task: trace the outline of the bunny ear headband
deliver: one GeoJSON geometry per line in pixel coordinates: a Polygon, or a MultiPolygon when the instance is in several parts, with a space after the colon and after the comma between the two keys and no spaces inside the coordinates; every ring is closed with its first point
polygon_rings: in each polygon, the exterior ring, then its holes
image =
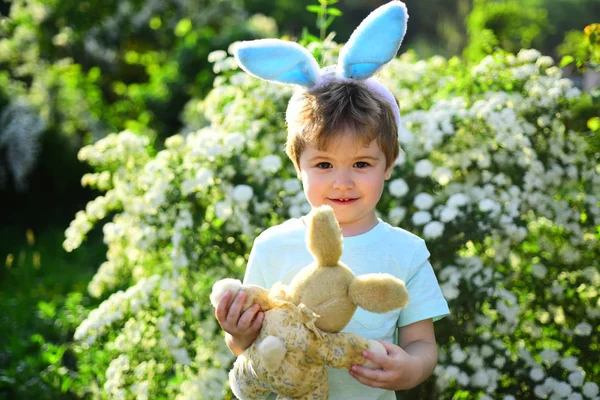
{"type": "Polygon", "coordinates": [[[400,1],[395,0],[378,8],[364,19],[341,50],[337,65],[321,69],[312,54],[297,43],[276,39],[265,39],[241,42],[236,45],[233,50],[235,59],[242,69],[251,75],[267,81],[299,85],[309,89],[314,89],[335,78],[348,81],[357,80],[363,81],[369,89],[383,97],[391,105],[398,126],[400,121],[400,114],[398,106],[392,93],[382,84],[371,76],[394,58],[406,33],[406,24],[408,17],[406,6],[400,1]]]}

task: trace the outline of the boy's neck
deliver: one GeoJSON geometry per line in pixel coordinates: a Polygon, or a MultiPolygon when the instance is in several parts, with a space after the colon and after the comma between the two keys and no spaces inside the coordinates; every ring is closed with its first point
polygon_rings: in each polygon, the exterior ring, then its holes
{"type": "MultiPolygon", "coordinates": [[[[360,235],[366,233],[370,231],[378,225],[379,221],[377,217],[373,215],[373,219],[367,223],[355,224],[340,224],[340,229],[341,227],[343,237],[351,237],[360,235]]],[[[306,215],[300,218],[302,223],[306,228],[307,224],[306,215]]]]}

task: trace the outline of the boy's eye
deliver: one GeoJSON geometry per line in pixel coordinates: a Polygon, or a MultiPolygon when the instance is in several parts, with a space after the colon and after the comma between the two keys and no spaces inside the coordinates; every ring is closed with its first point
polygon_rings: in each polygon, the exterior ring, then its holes
{"type": "Polygon", "coordinates": [[[360,169],[369,167],[371,165],[367,162],[361,161],[355,163],[355,167],[360,169]]]}
{"type": "Polygon", "coordinates": [[[320,169],[327,169],[332,167],[332,165],[328,162],[321,162],[317,164],[316,167],[320,169]]]}

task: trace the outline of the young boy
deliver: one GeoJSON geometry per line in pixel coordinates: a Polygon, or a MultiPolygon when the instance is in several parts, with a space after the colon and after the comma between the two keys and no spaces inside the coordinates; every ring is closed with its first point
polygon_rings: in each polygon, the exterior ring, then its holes
{"type": "MultiPolygon", "coordinates": [[[[397,106],[362,82],[338,79],[334,77],[318,87],[296,93],[288,110],[288,137],[286,151],[294,165],[309,203],[313,208],[325,204],[332,206],[344,236],[342,260],[357,275],[375,272],[389,273],[405,281],[410,297],[409,305],[405,309],[383,314],[374,314],[359,308],[344,331],[359,334],[368,339],[379,339],[387,350],[387,357],[365,352],[364,357],[378,364],[381,369],[371,370],[355,365],[348,371],[329,369],[330,399],[396,399],[393,391],[413,388],[430,376],[437,362],[437,352],[433,322],[449,312],[428,259],[429,253],[423,240],[404,230],[390,226],[376,217],[375,208],[381,197],[385,180],[389,179],[399,151],[396,111],[397,106]],[[398,331],[398,344],[393,344],[396,327],[398,331]]],[[[254,242],[243,283],[269,288],[278,281],[288,284],[300,269],[313,261],[305,245],[305,217],[289,220],[262,233],[254,242]]],[[[241,292],[230,305],[230,293],[222,299],[216,310],[217,319],[226,332],[227,345],[235,355],[239,355],[253,343],[259,333],[264,316],[256,304],[244,313],[239,312],[246,296],[241,292]]]]}

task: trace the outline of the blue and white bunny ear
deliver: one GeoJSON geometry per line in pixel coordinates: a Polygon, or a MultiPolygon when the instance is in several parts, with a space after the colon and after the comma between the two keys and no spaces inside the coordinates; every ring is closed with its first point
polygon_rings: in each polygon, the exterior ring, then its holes
{"type": "Polygon", "coordinates": [[[372,76],[383,66],[393,59],[397,52],[405,35],[408,16],[405,4],[399,1],[393,1],[378,8],[365,18],[353,33],[348,41],[341,51],[338,62],[338,74],[348,79],[366,79],[372,76]]]}
{"type": "Polygon", "coordinates": [[[251,75],[264,80],[290,84],[295,84],[311,88],[318,83],[320,76],[318,63],[309,51],[296,43],[277,39],[262,39],[258,40],[239,42],[233,49],[234,57],[242,69],[251,75]]]}

